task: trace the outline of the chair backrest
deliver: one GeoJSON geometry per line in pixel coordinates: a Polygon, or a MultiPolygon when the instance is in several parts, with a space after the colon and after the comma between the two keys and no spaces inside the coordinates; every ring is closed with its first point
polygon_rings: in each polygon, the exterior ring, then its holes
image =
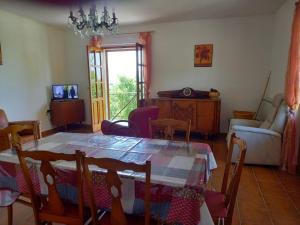
{"type": "Polygon", "coordinates": [[[149,129],[148,128],[148,122],[150,117],[152,120],[156,120],[158,118],[159,112],[159,108],[156,106],[150,106],[148,107],[144,107],[138,108],[130,112],[128,119],[129,123],[129,127],[132,128],[136,129],[138,131],[138,135],[139,137],[148,138],[150,137],[149,129]]]}
{"type": "Polygon", "coordinates": [[[0,109],[0,129],[2,129],[8,127],[8,120],[6,114],[4,110],[0,109]]]}
{"type": "Polygon", "coordinates": [[[93,225],[101,224],[98,220],[95,199],[93,189],[92,173],[89,169],[90,164],[107,170],[105,174],[105,180],[107,184],[108,191],[110,194],[112,199],[111,214],[111,224],[116,225],[127,225],[127,221],[123,209],[121,202],[122,193],[121,188],[122,183],[119,176],[117,172],[120,171],[128,170],[141,173],[145,173],[145,197],[144,199],[145,225],[150,225],[150,185],[151,165],[151,161],[146,161],[146,163],[142,165],[137,164],[133,163],[128,163],[120,161],[115,159],[105,158],[93,158],[85,157],[83,160],[83,169],[87,186],[89,197],[89,202],[92,213],[93,225]]]}
{"type": "Polygon", "coordinates": [[[185,135],[185,140],[188,144],[189,143],[190,133],[191,124],[191,120],[186,121],[171,119],[165,119],[151,120],[150,118],[149,123],[149,133],[151,134],[151,138],[155,137],[154,136],[154,133],[162,133],[164,137],[162,138],[173,140],[175,131],[185,131],[186,137],[185,135]]]}
{"type": "Polygon", "coordinates": [[[226,195],[225,196],[225,204],[227,208],[227,218],[228,224],[231,224],[232,217],[235,203],[239,185],[240,180],[244,162],[246,153],[246,142],[243,140],[235,136],[235,133],[233,133],[230,138],[229,148],[228,150],[226,163],[224,175],[222,185],[221,192],[226,195]],[[232,165],[231,160],[234,145],[237,145],[239,150],[239,155],[234,165],[232,165]],[[228,180],[230,175],[230,171],[232,166],[233,166],[231,175],[231,179],[228,186],[228,180]]]}
{"type": "Polygon", "coordinates": [[[282,101],[278,109],[274,119],[269,129],[277,132],[282,134],[284,131],[286,123],[288,116],[288,106],[287,106],[285,101],[282,101]]]}
{"type": "Polygon", "coordinates": [[[277,113],[282,102],[283,100],[284,102],[284,98],[282,94],[276,94],[273,98],[271,104],[268,108],[270,109],[266,110],[266,116],[265,120],[261,123],[260,128],[269,129],[271,126],[273,122],[276,117],[277,113]]]}
{"type": "Polygon", "coordinates": [[[83,153],[77,150],[75,154],[69,154],[55,153],[47,151],[22,151],[18,148],[17,151],[21,168],[25,179],[30,196],[33,208],[36,224],[41,224],[42,221],[61,223],[66,224],[83,224],[83,208],[82,185],[82,163],[83,153]],[[56,169],[50,164],[59,161],[75,162],[76,166],[76,175],[78,204],[77,213],[76,211],[71,215],[67,212],[68,208],[64,204],[57,190],[57,182],[58,174],[56,169]],[[33,179],[32,168],[36,168],[35,172],[41,174],[48,189],[48,193],[47,196],[35,192],[33,179]],[[28,164],[34,164],[34,167],[29,167],[28,164]]]}

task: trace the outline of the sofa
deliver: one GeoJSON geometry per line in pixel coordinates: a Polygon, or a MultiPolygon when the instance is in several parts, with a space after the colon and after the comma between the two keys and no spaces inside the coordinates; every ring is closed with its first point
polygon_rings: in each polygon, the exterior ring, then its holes
{"type": "MultiPolygon", "coordinates": [[[[247,152],[245,160],[245,163],[249,164],[268,165],[279,166],[281,159],[282,138],[287,118],[288,107],[285,102],[282,94],[276,94],[272,100],[266,118],[262,121],[257,120],[237,119],[231,119],[230,122],[227,138],[227,143],[229,146],[230,136],[234,132],[236,136],[246,141],[247,145],[247,152]]],[[[233,151],[232,161],[236,161],[238,151],[235,148],[233,151]]]]}

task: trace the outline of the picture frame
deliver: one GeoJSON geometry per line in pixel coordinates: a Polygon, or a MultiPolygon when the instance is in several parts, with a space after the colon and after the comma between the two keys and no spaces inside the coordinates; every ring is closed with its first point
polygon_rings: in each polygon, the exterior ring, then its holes
{"type": "Polygon", "coordinates": [[[201,44],[199,45],[195,45],[194,52],[194,67],[212,67],[213,53],[213,44],[201,44]]]}
{"type": "Polygon", "coordinates": [[[2,56],[1,43],[0,46],[0,65],[3,65],[2,56]]]}

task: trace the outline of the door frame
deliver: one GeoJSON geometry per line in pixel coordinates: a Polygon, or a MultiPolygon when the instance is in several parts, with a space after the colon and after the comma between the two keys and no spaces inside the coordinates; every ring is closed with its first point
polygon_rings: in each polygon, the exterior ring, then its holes
{"type": "Polygon", "coordinates": [[[105,60],[105,67],[106,85],[107,89],[106,90],[106,114],[106,119],[111,119],[110,116],[110,108],[109,91],[109,79],[108,62],[108,52],[113,52],[130,51],[136,51],[136,46],[134,45],[123,45],[121,46],[114,46],[104,47],[103,50],[104,50],[103,52],[105,60]]]}

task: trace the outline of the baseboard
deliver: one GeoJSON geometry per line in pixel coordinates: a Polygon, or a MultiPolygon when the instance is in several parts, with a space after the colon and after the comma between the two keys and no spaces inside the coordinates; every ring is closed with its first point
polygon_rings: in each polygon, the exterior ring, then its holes
{"type": "Polygon", "coordinates": [[[296,172],[299,176],[300,174],[300,165],[298,165],[297,168],[296,172]]]}
{"type": "Polygon", "coordinates": [[[42,137],[46,137],[54,134],[59,132],[60,131],[60,127],[55,127],[57,128],[53,128],[49,130],[42,131],[41,134],[42,137]]]}
{"type": "Polygon", "coordinates": [[[67,126],[67,130],[65,126],[57,127],[47,130],[41,132],[41,136],[44,137],[46,137],[54,134],[60,132],[76,132],[88,133],[92,132],[92,125],[90,124],[71,124],[67,126]]]}

